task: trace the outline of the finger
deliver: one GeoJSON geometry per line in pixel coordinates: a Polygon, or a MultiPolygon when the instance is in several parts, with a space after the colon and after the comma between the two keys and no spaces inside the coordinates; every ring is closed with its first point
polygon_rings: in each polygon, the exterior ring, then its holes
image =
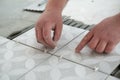
{"type": "Polygon", "coordinates": [[[54,48],[55,46],[55,44],[53,40],[52,39],[51,35],[52,25],[48,24],[47,24],[43,27],[42,32],[43,38],[45,42],[46,42],[49,47],[54,48]]]}
{"type": "Polygon", "coordinates": [[[41,32],[42,27],[40,27],[36,26],[35,28],[36,34],[37,42],[41,43],[46,46],[47,46],[47,45],[43,39],[43,37],[41,33],[42,31],[41,32]]]}
{"type": "Polygon", "coordinates": [[[60,38],[62,29],[62,23],[58,23],[55,28],[53,39],[56,43],[60,38]]]}
{"type": "Polygon", "coordinates": [[[89,43],[88,44],[89,47],[94,50],[96,47],[99,41],[99,39],[93,36],[89,43]]]}
{"type": "Polygon", "coordinates": [[[106,45],[105,51],[106,53],[110,53],[114,48],[114,47],[117,45],[111,42],[108,42],[107,47],[106,45]]]}
{"type": "Polygon", "coordinates": [[[107,43],[106,41],[101,40],[98,44],[95,50],[99,53],[103,53],[106,47],[107,43]]]}
{"type": "Polygon", "coordinates": [[[89,32],[82,40],[76,48],[75,50],[77,54],[78,53],[79,53],[86,44],[90,41],[93,36],[93,33],[91,32],[89,32]]]}
{"type": "Polygon", "coordinates": [[[43,42],[41,32],[40,26],[36,26],[35,28],[37,41],[38,42],[42,43],[43,42]]]}

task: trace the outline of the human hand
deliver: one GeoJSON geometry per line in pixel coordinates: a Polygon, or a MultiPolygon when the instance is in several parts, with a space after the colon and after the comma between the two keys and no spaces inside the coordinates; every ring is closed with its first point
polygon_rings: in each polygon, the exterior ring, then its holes
{"type": "Polygon", "coordinates": [[[120,42],[120,14],[113,16],[105,19],[94,27],[82,40],[76,48],[76,52],[79,53],[85,45],[87,45],[92,49],[99,53],[104,53],[102,52],[109,53],[114,49],[114,48],[117,44],[118,43],[120,42]]]}
{"type": "Polygon", "coordinates": [[[35,31],[36,29],[36,35],[37,41],[50,48],[54,48],[56,45],[56,44],[60,37],[62,29],[62,18],[61,13],[60,13],[56,11],[45,11],[40,17],[37,23],[36,24],[35,31]],[[53,37],[51,37],[51,32],[53,29],[54,33],[53,37]]]}

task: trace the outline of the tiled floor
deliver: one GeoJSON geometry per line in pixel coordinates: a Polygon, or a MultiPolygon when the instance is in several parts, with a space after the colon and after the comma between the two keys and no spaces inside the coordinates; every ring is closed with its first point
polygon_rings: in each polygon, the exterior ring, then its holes
{"type": "MultiPolygon", "coordinates": [[[[41,50],[41,46],[43,46],[39,43],[35,42],[35,38],[34,29],[31,30],[18,37],[12,41],[0,37],[1,42],[0,49],[0,80],[94,80],[104,80],[108,79],[109,80],[109,73],[119,64],[120,58],[118,51],[116,53],[112,53],[108,55],[100,55],[96,53],[92,53],[87,47],[79,54],[74,53],[74,49],[77,44],[88,31],[76,28],[71,28],[67,26],[64,26],[63,30],[64,36],[62,33],[61,39],[58,44],[57,46],[58,48],[54,51],[49,51],[46,53],[41,50]],[[64,32],[68,32],[71,34],[66,33],[64,32]],[[108,73],[105,71],[109,71],[108,73]],[[36,46],[37,44],[37,48],[36,46]]],[[[118,49],[120,48],[115,48],[118,49]]]]}
{"type": "MultiPolygon", "coordinates": [[[[63,32],[62,37],[61,35],[61,40],[59,41],[56,49],[52,51],[48,51],[48,53],[53,54],[61,59],[62,58],[69,61],[79,65],[81,65],[92,70],[96,70],[96,69],[100,72],[104,74],[110,75],[110,74],[120,63],[120,54],[119,47],[120,49],[120,44],[118,44],[118,46],[109,54],[99,54],[93,51],[86,46],[79,54],[75,53],[75,50],[74,50],[77,45],[81,40],[87,33],[89,31],[86,31],[81,29],[75,28],[71,28],[70,30],[70,27],[64,25],[63,32]],[[70,34],[64,33],[66,32],[70,32],[70,34]],[[77,33],[74,33],[75,32],[77,33]]],[[[42,46],[43,48],[43,45],[36,42],[35,34],[34,29],[31,30],[14,39],[14,41],[16,41],[33,48],[38,49],[42,51],[43,51],[42,46]]],[[[33,73],[33,72],[30,74],[28,75],[35,74],[33,75],[42,74],[37,72],[33,73]]],[[[44,76],[47,75],[48,75],[46,72],[44,76]]],[[[22,80],[23,80],[26,78],[24,77],[22,80]]],[[[44,62],[43,65],[45,64],[44,62]]],[[[34,75],[33,77],[35,77],[34,75]]]]}
{"type": "Polygon", "coordinates": [[[67,59],[78,63],[92,68],[94,69],[94,68],[98,67],[100,71],[110,74],[120,63],[120,52],[118,51],[120,47],[120,44],[118,44],[118,46],[109,54],[100,54],[93,51],[88,47],[87,46],[78,54],[79,53],[75,53],[75,48],[80,41],[85,35],[87,32],[83,34],[78,37],[63,48],[55,53],[55,55],[62,56],[65,58],[67,58],[67,59]]]}
{"type": "MultiPolygon", "coordinates": [[[[2,45],[0,45],[0,80],[16,80],[23,75],[29,71],[30,71],[35,67],[41,63],[47,60],[52,55],[44,53],[38,50],[36,50],[27,46],[11,41],[9,41],[7,42],[2,45]]],[[[7,39],[2,39],[3,41],[7,39]]]]}
{"type": "MultiPolygon", "coordinates": [[[[60,40],[59,41],[57,44],[57,47],[56,48],[58,49],[54,50],[54,52],[57,50],[61,48],[68,43],[73,39],[79,35],[80,33],[84,32],[84,30],[72,27],[70,27],[66,25],[65,26],[64,24],[63,29],[60,40]]],[[[25,33],[14,39],[15,41],[20,42],[22,43],[30,46],[41,50],[43,51],[44,50],[44,46],[40,44],[38,44],[35,36],[35,32],[34,28],[25,33]]],[[[53,54],[53,51],[50,51],[52,52],[53,54]]]]}
{"type": "MultiPolygon", "coordinates": [[[[110,74],[117,65],[120,64],[120,45],[119,45],[109,54],[105,55],[101,55],[90,50],[87,46],[82,50],[80,54],[75,54],[74,49],[80,41],[85,35],[88,31],[87,31],[80,29],[71,27],[64,25],[62,34],[57,46],[57,48],[51,51],[46,52],[48,53],[43,52],[43,50],[44,46],[36,41],[35,33],[34,28],[23,34],[19,36],[12,41],[2,37],[0,37],[0,80],[120,80],[116,78],[111,76],[110,75],[110,74]]],[[[79,5],[83,7],[74,8],[72,4],[69,4],[68,5],[69,7],[65,9],[63,14],[66,14],[71,16],[75,19],[80,20],[86,23],[96,23],[108,16],[115,14],[120,11],[119,6],[120,5],[119,0],[111,0],[113,1],[106,0],[106,1],[110,3],[107,3],[103,6],[101,8],[97,7],[104,3],[105,0],[93,0],[95,2],[91,2],[91,0],[81,0],[81,3],[78,4],[75,0],[71,0],[71,3],[73,1],[76,6],[79,5]],[[76,13],[70,13],[72,9],[76,13]],[[95,5],[100,4],[97,6],[95,5]],[[106,8],[103,7],[106,6],[106,8]],[[81,15],[83,16],[78,16],[81,15]]],[[[1,16],[0,20],[1,20],[0,24],[1,30],[0,32],[6,34],[5,36],[9,34],[9,29],[11,29],[7,27],[14,27],[14,29],[13,30],[16,28],[17,24],[20,28],[28,26],[32,24],[36,21],[40,14],[36,13],[22,12],[23,6],[27,6],[28,2],[26,4],[24,0],[14,0],[15,2],[14,3],[10,0],[1,0],[0,2],[1,16]],[[6,25],[8,33],[3,30],[6,25]],[[13,10],[14,7],[14,12],[9,10],[13,10]],[[14,6],[19,6],[20,8],[16,7],[14,6]],[[13,4],[12,7],[11,6],[10,8],[11,4],[13,4]],[[24,3],[25,4],[21,4],[20,3],[24,3]],[[19,3],[19,4],[16,4],[15,3],[19,3]],[[2,7],[7,6],[4,8],[2,7]]],[[[29,3],[34,1],[32,0],[28,0],[29,3]]]]}
{"type": "MultiPolygon", "coordinates": [[[[77,45],[80,41],[85,35],[88,31],[85,32],[84,31],[84,30],[71,27],[70,29],[69,26],[65,26],[64,24],[63,32],[61,36],[61,37],[60,41],[59,41],[57,46],[55,50],[49,51],[49,53],[54,54],[58,56],[61,56],[65,58],[78,63],[92,68],[93,69],[97,67],[98,67],[100,71],[110,74],[120,63],[120,54],[119,50],[120,44],[118,44],[118,46],[109,54],[100,54],[96,53],[88,48],[87,46],[82,50],[80,54],[75,53],[75,50],[74,50],[77,45]],[[84,33],[82,35],[82,32],[84,32],[84,33]],[[78,38],[75,38],[76,37],[78,38]]],[[[20,36],[14,39],[14,40],[30,46],[41,50],[43,51],[44,50],[43,45],[37,43],[34,32],[34,29],[31,30],[20,36]]]]}
{"type": "Polygon", "coordinates": [[[90,69],[74,63],[61,59],[63,60],[59,61],[59,57],[52,56],[49,60],[46,61],[42,64],[41,64],[32,70],[32,71],[25,75],[20,79],[18,80],[94,80],[92,79],[97,80],[105,80],[107,76],[107,75],[104,74],[99,72],[96,72],[90,69]]]}

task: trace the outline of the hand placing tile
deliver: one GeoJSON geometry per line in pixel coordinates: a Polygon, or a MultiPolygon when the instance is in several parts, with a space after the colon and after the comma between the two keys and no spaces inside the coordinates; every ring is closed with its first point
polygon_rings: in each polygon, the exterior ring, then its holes
{"type": "Polygon", "coordinates": [[[51,55],[47,54],[43,54],[45,53],[39,51],[32,48],[30,48],[21,44],[13,42],[14,41],[10,41],[2,45],[0,45],[0,80],[16,80],[27,72],[31,70],[36,66],[41,63],[47,60],[51,55]]]}
{"type": "Polygon", "coordinates": [[[80,65],[73,63],[63,59],[59,62],[59,57],[52,56],[49,60],[46,61],[42,64],[41,64],[25,75],[18,80],[94,80],[92,79],[97,80],[106,80],[104,79],[108,76],[104,74],[99,72],[95,72],[92,70],[86,67],[84,67],[80,65]]]}
{"type": "Polygon", "coordinates": [[[16,41],[24,44],[38,49],[43,50],[43,46],[44,47],[42,44],[38,43],[36,39],[35,32],[34,28],[21,35],[14,39],[16,41]]]}
{"type": "MultiPolygon", "coordinates": [[[[76,37],[81,33],[84,31],[84,30],[72,27],[65,25],[63,25],[63,29],[60,40],[58,41],[57,45],[57,49],[55,51],[57,50],[60,48],[61,48],[69,42],[76,37]]],[[[35,32],[34,28],[25,33],[14,39],[14,40],[22,43],[30,46],[41,50],[42,51],[44,51],[44,46],[42,44],[38,43],[35,36],[35,32]]],[[[52,52],[51,50],[51,53],[55,52],[54,51],[52,52]]]]}
{"type": "Polygon", "coordinates": [[[120,48],[120,44],[118,44],[118,46],[109,54],[100,54],[93,51],[88,47],[87,46],[83,48],[83,50],[79,53],[75,53],[75,49],[78,44],[81,40],[87,33],[87,30],[85,33],[81,35],[77,38],[71,42],[63,48],[55,53],[55,55],[59,56],[63,56],[62,57],[77,63],[87,66],[95,70],[96,72],[96,70],[101,71],[105,73],[108,73],[109,74],[119,65],[120,61],[120,50],[119,52],[120,48]]]}
{"type": "Polygon", "coordinates": [[[85,30],[78,28],[68,26],[64,25],[63,28],[62,34],[60,40],[59,40],[55,49],[48,51],[53,54],[54,53],[59,49],[62,48],[74,39],[84,32],[85,32],[85,30]]]}

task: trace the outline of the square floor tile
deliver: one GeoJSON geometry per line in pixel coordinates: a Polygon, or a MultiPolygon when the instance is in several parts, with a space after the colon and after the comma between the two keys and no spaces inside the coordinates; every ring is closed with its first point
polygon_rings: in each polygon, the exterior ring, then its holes
{"type": "Polygon", "coordinates": [[[97,80],[106,80],[104,79],[108,76],[107,75],[100,72],[97,72],[96,70],[96,72],[86,67],[84,67],[80,65],[73,63],[63,59],[60,60],[59,57],[52,56],[51,58],[50,58],[42,64],[41,64],[25,75],[18,80],[94,80],[92,79],[97,80]]]}
{"type": "MultiPolygon", "coordinates": [[[[63,25],[63,29],[60,40],[58,41],[57,45],[57,49],[55,51],[62,47],[73,39],[85,30],[81,29],[75,28],[74,27],[70,27],[66,25],[63,25]]],[[[41,50],[43,51],[44,50],[44,46],[42,44],[38,43],[35,36],[35,32],[34,28],[25,33],[21,35],[14,39],[15,41],[20,42],[22,43],[30,46],[41,50]]]]}
{"type": "Polygon", "coordinates": [[[27,47],[27,46],[22,45],[18,43],[12,42],[14,41],[10,41],[6,43],[5,44],[0,46],[0,80],[16,80],[21,76],[25,74],[27,72],[31,70],[36,66],[49,58],[51,55],[38,51],[40,50],[35,50],[35,49],[27,47]]]}
{"type": "Polygon", "coordinates": [[[84,48],[83,49],[81,52],[82,53],[75,53],[75,49],[78,44],[85,35],[87,32],[87,30],[85,33],[81,35],[77,38],[71,42],[63,48],[55,53],[55,55],[62,57],[63,57],[72,61],[76,62],[85,66],[86,66],[90,67],[94,69],[95,68],[99,68],[100,71],[110,74],[120,63],[120,44],[118,44],[118,46],[109,54],[100,54],[93,51],[88,47],[87,46],[84,48]]]}

